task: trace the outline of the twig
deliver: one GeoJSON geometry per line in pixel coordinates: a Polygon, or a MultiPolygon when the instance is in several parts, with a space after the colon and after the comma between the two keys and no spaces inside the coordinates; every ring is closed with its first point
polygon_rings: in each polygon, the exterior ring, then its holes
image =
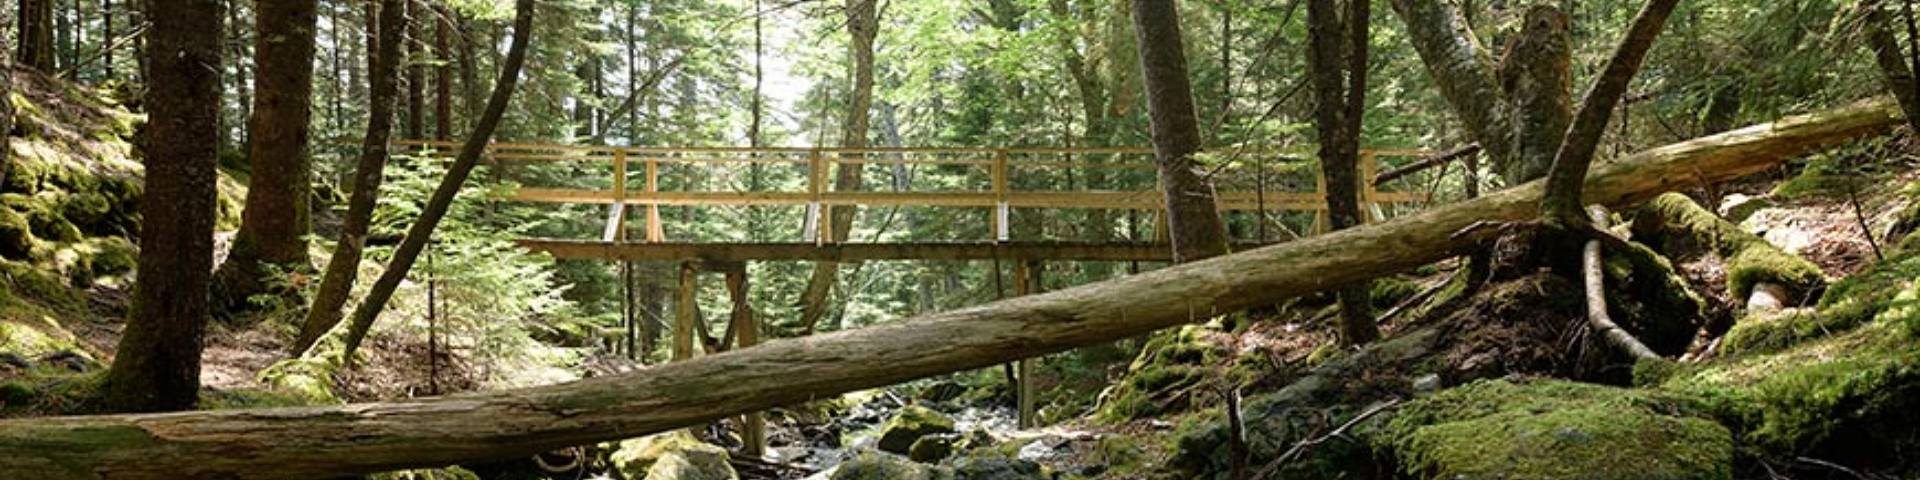
{"type": "Polygon", "coordinates": [[[1382,412],[1396,407],[1400,403],[1400,399],[1393,399],[1376,404],[1324,435],[1298,442],[1292,447],[1277,458],[1264,466],[1256,473],[1255,478],[1268,478],[1287,462],[1306,452],[1310,448],[1333,438],[1342,436],[1352,427],[1382,412]]]}
{"type": "Polygon", "coordinates": [[[1795,461],[1828,468],[1847,474],[1859,480],[1867,480],[1866,476],[1855,470],[1829,461],[1803,456],[1795,457],[1795,461]]]}
{"type": "MultiPolygon", "coordinates": [[[[1873,234],[1868,220],[1864,215],[1855,181],[1844,182],[1849,204],[1856,221],[1865,240],[1878,261],[1884,261],[1885,257],[1873,234]]],[[[1858,174],[1852,177],[1858,178],[1858,174]]]]}
{"type": "Polygon", "coordinates": [[[1437,166],[1444,165],[1454,160],[1470,155],[1476,154],[1482,150],[1478,143],[1473,143],[1438,154],[1426,157],[1411,163],[1394,168],[1377,174],[1374,179],[1375,184],[1384,183],[1437,166]]]}
{"type": "Polygon", "coordinates": [[[1411,309],[1411,307],[1425,301],[1453,282],[1466,269],[1460,269],[1455,271],[1447,279],[1426,288],[1392,307],[1377,318],[1376,322],[1385,323],[1402,313],[1411,309]]]}

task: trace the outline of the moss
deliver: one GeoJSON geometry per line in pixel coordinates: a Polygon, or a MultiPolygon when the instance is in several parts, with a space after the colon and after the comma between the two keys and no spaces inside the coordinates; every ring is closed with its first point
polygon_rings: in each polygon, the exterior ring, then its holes
{"type": "Polygon", "coordinates": [[[1190,403],[1189,391],[1216,375],[1215,367],[1226,352],[1223,348],[1205,340],[1206,330],[1198,326],[1189,326],[1155,334],[1129,366],[1127,375],[1106,396],[1096,413],[1096,418],[1109,422],[1122,422],[1182,408],[1190,403]]]}
{"type": "Polygon", "coordinates": [[[1398,277],[1387,277],[1373,281],[1369,296],[1371,306],[1379,311],[1391,308],[1407,298],[1419,293],[1421,287],[1417,282],[1398,277]]]}
{"type": "Polygon", "coordinates": [[[1728,355],[1739,355],[1752,352],[1765,352],[1776,351],[1793,345],[1807,339],[1816,338],[1835,332],[1844,331],[1858,325],[1858,321],[1849,321],[1842,317],[1822,315],[1812,310],[1796,308],[1747,316],[1736,323],[1721,339],[1721,353],[1728,355]]]}
{"type": "Polygon", "coordinates": [[[332,381],[338,364],[328,358],[310,357],[302,357],[279,361],[261,371],[257,376],[258,380],[278,393],[308,404],[330,404],[341,403],[331,389],[332,381]]]}
{"type": "Polygon", "coordinates": [[[203,388],[200,393],[198,408],[204,410],[305,406],[319,405],[335,403],[304,394],[278,390],[242,389],[219,389],[203,388]]]}
{"type": "MultiPolygon", "coordinates": [[[[1796,344],[1784,350],[1740,356],[1698,368],[1669,380],[1663,388],[1704,398],[1716,415],[1743,431],[1743,437],[1764,455],[1782,456],[1818,452],[1823,459],[1868,461],[1893,457],[1892,453],[1920,446],[1920,420],[1913,412],[1920,407],[1920,340],[1914,333],[1920,325],[1920,313],[1910,302],[1882,312],[1871,322],[1846,332],[1796,344]]],[[[1920,297],[1910,289],[1901,302],[1920,297]]]]}
{"type": "Polygon", "coordinates": [[[481,480],[479,476],[472,471],[459,467],[449,467],[441,469],[421,470],[409,470],[374,474],[366,477],[373,480],[481,480]]]}
{"type": "Polygon", "coordinates": [[[877,446],[880,450],[901,454],[908,454],[915,442],[926,436],[956,433],[955,425],[952,419],[930,409],[915,405],[910,405],[900,410],[881,427],[879,440],[877,446]]]}
{"type": "Polygon", "coordinates": [[[1636,232],[1655,234],[1668,239],[1675,235],[1684,236],[1715,252],[1726,263],[1728,291],[1736,298],[1745,299],[1755,283],[1764,282],[1779,284],[1800,295],[1811,291],[1824,284],[1824,275],[1819,268],[1806,260],[1781,250],[1759,237],[1701,207],[1683,194],[1668,193],[1651,200],[1641,207],[1635,226],[1636,232]]]}
{"type": "Polygon", "coordinates": [[[100,409],[98,401],[101,386],[105,380],[104,370],[79,373],[57,368],[34,368],[25,371],[17,377],[0,384],[0,417],[74,415],[98,413],[100,409]]]}
{"type": "Polygon", "coordinates": [[[713,478],[738,478],[728,462],[726,449],[702,442],[686,430],[676,430],[646,437],[622,441],[608,458],[612,465],[627,478],[668,479],[682,479],[691,480],[713,478]]]}
{"type": "Polygon", "coordinates": [[[35,241],[28,218],[9,208],[0,208],[0,257],[17,260],[26,260],[31,252],[35,241]]]}
{"type": "Polygon", "coordinates": [[[1847,181],[1856,181],[1847,172],[1839,157],[1832,154],[1820,154],[1811,157],[1799,174],[1775,186],[1771,193],[1772,196],[1789,200],[1794,199],[1829,195],[1839,191],[1847,181]]]}
{"type": "Polygon", "coordinates": [[[839,465],[831,476],[830,480],[945,480],[954,478],[953,473],[943,468],[920,465],[897,458],[879,454],[867,453],[839,465]]]}
{"type": "Polygon", "coordinates": [[[1391,452],[1403,474],[1427,478],[1489,478],[1534,479],[1567,478],[1608,479],[1706,479],[1731,478],[1734,439],[1728,430],[1698,412],[1685,400],[1652,392],[1554,380],[1506,381],[1479,381],[1406,404],[1375,439],[1375,445],[1391,452]]]}

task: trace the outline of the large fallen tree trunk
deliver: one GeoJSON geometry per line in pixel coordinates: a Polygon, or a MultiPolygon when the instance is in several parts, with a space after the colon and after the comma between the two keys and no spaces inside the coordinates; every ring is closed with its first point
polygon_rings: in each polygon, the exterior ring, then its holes
{"type": "MultiPolygon", "coordinates": [[[[780,341],[636,372],[537,388],[344,406],[0,420],[0,470],[15,478],[316,478],[525,455],[561,447],[643,435],[732,415],[947,372],[971,369],[1136,335],[1414,267],[1454,255],[1499,230],[1465,228],[1481,221],[1519,221],[1535,217],[1541,184],[1535,183],[1403,218],[1090,285],[1002,301],[858,330],[780,341]]],[[[1888,129],[1898,120],[1894,103],[1882,100],[1734,131],[1642,152],[1596,170],[1586,184],[1587,202],[1620,206],[1673,190],[1747,175],[1807,150],[1888,129]]]]}

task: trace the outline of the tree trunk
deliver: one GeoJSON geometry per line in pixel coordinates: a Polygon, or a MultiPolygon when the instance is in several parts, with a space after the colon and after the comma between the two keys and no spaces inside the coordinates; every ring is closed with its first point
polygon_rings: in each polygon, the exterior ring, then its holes
{"type": "MultiPolygon", "coordinates": [[[[0,469],[24,478],[317,478],[521,456],[562,447],[639,436],[744,413],[954,371],[962,371],[1126,337],[1323,290],[1329,286],[1413,268],[1445,258],[1492,235],[1498,229],[1467,229],[1480,221],[1517,221],[1535,217],[1543,184],[1535,183],[1378,224],[1213,258],[1118,279],[855,330],[781,341],[634,372],[542,387],[383,403],[167,414],[0,419],[0,469]]],[[[1788,156],[1887,130],[1900,119],[1892,103],[1876,101],[1644,151],[1601,168],[1589,179],[1588,199],[1600,204],[1625,205],[1699,182],[1725,181],[1769,168],[1788,156]]]]}
{"type": "Polygon", "coordinates": [[[249,126],[251,175],[241,226],[225,263],[216,275],[215,298],[224,307],[243,306],[249,296],[262,292],[266,284],[261,277],[268,274],[262,263],[297,270],[308,269],[306,236],[310,233],[310,159],[308,151],[317,21],[317,0],[287,0],[256,3],[255,106],[249,126]]]}
{"type": "Polygon", "coordinates": [[[452,67],[446,56],[450,52],[454,13],[451,9],[436,5],[435,10],[438,14],[438,20],[435,24],[435,31],[433,51],[440,58],[434,69],[435,89],[434,117],[436,126],[434,139],[442,141],[450,140],[453,136],[452,85],[452,67]]]}
{"type": "Polygon", "coordinates": [[[409,0],[406,5],[410,19],[407,25],[405,45],[407,51],[403,61],[406,66],[406,138],[416,140],[426,138],[425,90],[426,64],[431,57],[422,38],[424,20],[432,16],[424,0],[409,0]]]}
{"type": "Polygon", "coordinates": [[[1184,52],[1177,7],[1172,0],[1133,0],[1133,15],[1142,73],[1148,97],[1151,136],[1155,147],[1157,168],[1161,187],[1164,191],[1175,261],[1187,262],[1224,254],[1228,251],[1226,231],[1214,201],[1214,188],[1206,172],[1192,157],[1202,146],[1184,52]]]}
{"type": "Polygon", "coordinates": [[[21,0],[20,5],[17,34],[19,35],[17,61],[22,65],[34,68],[46,73],[54,72],[54,57],[52,31],[53,15],[52,0],[21,0]]]}
{"type": "Polygon", "coordinates": [[[385,270],[353,313],[351,327],[345,340],[344,358],[350,359],[357,347],[381,312],[394,291],[410,270],[489,144],[513,94],[525,60],[527,47],[532,36],[531,25],[535,0],[517,0],[513,35],[507,57],[502,65],[501,75],[488,102],[487,107],[443,179],[394,253],[385,270]]]}
{"type": "Polygon", "coordinates": [[[1872,51],[1886,89],[1898,102],[1906,116],[1910,129],[1920,133],[1920,85],[1915,84],[1914,67],[1909,64],[1892,32],[1890,20],[1876,2],[1861,2],[1866,15],[1864,26],[1868,47],[1872,51]]]}
{"type": "Polygon", "coordinates": [[[1547,189],[1542,198],[1542,212],[1544,220],[1562,225],[1582,225],[1588,223],[1581,192],[1592,158],[1612,112],[1626,91],[1678,0],[1650,0],[1632,22],[1601,74],[1582,100],[1581,107],[1557,151],[1546,181],[1547,189]]]}
{"type": "Polygon", "coordinates": [[[1492,160],[1495,171],[1503,171],[1513,157],[1511,129],[1492,61],[1473,33],[1470,25],[1460,13],[1439,0],[1392,0],[1392,7],[1406,26],[1406,33],[1439,89],[1474,140],[1480,144],[1492,160]]]}
{"type": "Polygon", "coordinates": [[[147,106],[150,116],[144,146],[146,170],[138,271],[135,282],[134,305],[101,394],[110,411],[166,411],[192,408],[197,399],[203,338],[209,315],[208,297],[212,260],[221,87],[220,69],[223,20],[221,0],[153,0],[152,5],[168,14],[154,17],[151,31],[152,81],[147,106]]]}
{"type": "MultiPolygon", "coordinates": [[[[874,42],[879,26],[875,0],[847,0],[845,5],[849,43],[849,55],[853,61],[848,72],[853,83],[839,145],[845,148],[862,148],[867,147],[874,73],[874,42]]],[[[817,262],[803,295],[801,322],[804,332],[812,333],[826,313],[827,301],[837,277],[838,262],[817,262]]],[[[833,209],[829,225],[823,226],[830,231],[833,241],[845,241],[850,232],[857,208],[853,206],[841,206],[833,209]]],[[[861,164],[840,163],[835,176],[833,191],[856,191],[862,189],[861,164]]],[[[860,158],[860,154],[847,154],[846,158],[860,158]]]]}
{"type": "MultiPolygon", "coordinates": [[[[1348,1],[1349,14],[1343,19],[1336,0],[1310,0],[1308,4],[1309,34],[1309,78],[1316,94],[1315,114],[1319,147],[1319,158],[1326,186],[1325,193],[1331,229],[1336,231],[1360,225],[1361,217],[1358,139],[1363,122],[1366,73],[1368,0],[1348,1]]],[[[1342,316],[1340,341],[1347,345],[1363,345],[1380,337],[1369,303],[1370,282],[1364,281],[1338,289],[1337,295],[1342,316]]]]}
{"type": "Polygon", "coordinates": [[[1513,159],[1495,166],[1502,167],[1501,176],[1511,185],[1540,178],[1546,174],[1571,122],[1573,113],[1572,92],[1570,16],[1555,6],[1540,4],[1528,8],[1520,33],[1512,39],[1501,61],[1501,79],[1509,110],[1507,117],[1512,121],[1513,159]]]}
{"type": "Polygon", "coordinates": [[[369,118],[354,176],[348,209],[342,221],[340,237],[331,256],[315,297],[304,318],[300,334],[291,346],[291,355],[304,355],[341,320],[343,308],[356,281],[360,262],[389,154],[389,141],[392,133],[395,102],[398,92],[400,46],[407,21],[403,4],[408,0],[383,0],[370,6],[377,14],[369,29],[375,32],[376,42],[371,45],[368,71],[372,89],[369,106],[369,118]]]}

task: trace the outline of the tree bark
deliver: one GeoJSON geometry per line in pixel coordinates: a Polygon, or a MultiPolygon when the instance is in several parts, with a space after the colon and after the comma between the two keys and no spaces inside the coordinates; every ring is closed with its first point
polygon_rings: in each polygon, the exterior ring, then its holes
{"type": "Polygon", "coordinates": [[[1513,155],[1510,121],[1505,112],[1504,101],[1492,61],[1473,33],[1471,27],[1459,11],[1445,5],[1439,0],[1392,0],[1392,7],[1406,26],[1406,33],[1443,95],[1473,139],[1483,147],[1493,162],[1496,171],[1503,171],[1513,155]]]}
{"type": "MultiPolygon", "coordinates": [[[[849,55],[853,61],[848,72],[853,83],[839,144],[845,148],[862,148],[867,147],[874,73],[874,43],[879,23],[876,0],[847,0],[845,5],[849,43],[849,55]]],[[[817,262],[803,294],[801,322],[804,332],[812,333],[826,313],[827,299],[836,280],[839,266],[837,262],[817,262]]],[[[833,208],[829,225],[823,227],[830,231],[833,241],[846,241],[858,208],[851,206],[833,208]]],[[[862,189],[861,164],[841,163],[834,179],[833,191],[856,191],[862,189]]],[[[851,158],[860,158],[861,154],[847,154],[851,158]]]]}
{"type": "Polygon", "coordinates": [[[436,6],[437,17],[433,49],[439,61],[434,68],[435,90],[434,116],[435,122],[435,140],[448,141],[453,137],[452,78],[453,73],[451,63],[447,57],[451,49],[451,41],[454,25],[454,11],[443,6],[436,6]]]}
{"type": "Polygon", "coordinates": [[[1920,132],[1920,85],[1916,85],[1913,66],[1909,64],[1892,32],[1890,21],[1876,0],[1860,3],[1865,15],[1865,31],[1868,48],[1872,51],[1884,85],[1898,102],[1908,120],[1908,125],[1914,132],[1920,132]]]}
{"type": "Polygon", "coordinates": [[[1635,18],[1599,77],[1582,100],[1581,107],[1557,151],[1547,178],[1547,188],[1542,200],[1543,218],[1550,222],[1566,225],[1579,225],[1589,223],[1584,211],[1581,192],[1592,158],[1612,112],[1626,91],[1678,0],[1650,0],[1635,18]]]}
{"type": "Polygon", "coordinates": [[[1506,95],[1513,140],[1513,158],[1500,164],[1502,177],[1511,184],[1538,179],[1546,174],[1567,132],[1573,115],[1572,92],[1570,16],[1556,6],[1541,4],[1528,8],[1520,33],[1511,40],[1500,66],[1502,86],[1506,95]]]}
{"type": "Polygon", "coordinates": [[[354,175],[348,209],[342,221],[341,232],[313,301],[303,319],[301,332],[292,344],[290,353],[295,356],[304,355],[330,330],[340,322],[343,308],[355,283],[379,189],[384,179],[383,169],[389,158],[389,141],[392,135],[395,101],[398,95],[400,45],[408,18],[403,5],[408,0],[382,0],[378,3],[370,3],[369,8],[377,11],[369,28],[377,39],[370,50],[368,70],[371,90],[368,121],[354,175]]]}
{"type": "Polygon", "coordinates": [[[359,344],[384,308],[388,300],[409,271],[486,149],[512,97],[524,63],[531,38],[534,0],[517,0],[513,37],[498,80],[484,112],[446,174],[395,251],[385,270],[353,313],[350,328],[346,337],[343,358],[350,359],[359,344]]]}
{"type": "Polygon", "coordinates": [[[406,54],[403,61],[406,66],[406,138],[416,140],[426,138],[426,108],[425,103],[426,65],[431,56],[422,38],[423,36],[425,19],[431,18],[430,7],[422,0],[409,0],[406,5],[410,19],[407,25],[405,42],[406,54]]]}
{"type": "Polygon", "coordinates": [[[262,264],[276,265],[284,269],[308,269],[306,236],[310,233],[310,159],[308,151],[313,85],[313,59],[316,54],[317,0],[283,0],[256,4],[255,105],[249,126],[251,175],[241,224],[230,253],[216,275],[215,300],[225,308],[245,304],[247,298],[264,290],[266,284],[261,277],[270,273],[262,264]]]}
{"type": "MultiPolygon", "coordinates": [[[[1518,221],[1536,216],[1542,182],[1532,184],[1381,223],[1190,263],[1128,277],[855,330],[781,341],[634,372],[536,388],[368,404],[197,412],[176,414],[0,419],[0,469],[25,478],[317,478],[521,456],[561,447],[639,436],[743,413],[953,371],[961,371],[1131,336],[1318,291],[1336,285],[1438,261],[1495,234],[1495,229],[1468,229],[1480,221],[1518,221]]],[[[1886,130],[1900,120],[1891,102],[1875,101],[1648,150],[1597,169],[1589,180],[1588,200],[1621,206],[1702,181],[1723,181],[1761,171],[1792,155],[1886,130]]]]}
{"type": "Polygon", "coordinates": [[[1158,176],[1165,198],[1175,262],[1187,262],[1224,254],[1228,251],[1228,239],[1223,221],[1217,210],[1214,188],[1206,172],[1193,157],[1202,147],[1179,21],[1178,10],[1173,0],[1133,0],[1133,17],[1142,73],[1148,98],[1151,136],[1155,147],[1158,176]]]}
{"type": "Polygon", "coordinates": [[[132,311],[106,379],[102,400],[109,411],[160,411],[192,409],[197,399],[203,338],[209,316],[208,292],[211,276],[221,89],[220,66],[224,8],[219,0],[153,0],[152,6],[168,13],[153,18],[151,54],[152,81],[147,106],[151,114],[144,145],[146,171],[139,258],[132,311]]]}
{"type": "Polygon", "coordinates": [[[34,68],[50,75],[55,72],[55,55],[53,41],[53,15],[52,0],[21,0],[19,4],[18,33],[18,51],[16,60],[22,65],[34,68]]]}
{"type": "MultiPolygon", "coordinates": [[[[1314,109],[1320,163],[1326,186],[1325,194],[1332,231],[1350,228],[1361,224],[1358,165],[1359,131],[1363,124],[1366,63],[1368,0],[1348,0],[1346,19],[1341,16],[1340,3],[1334,0],[1310,0],[1308,4],[1309,34],[1308,63],[1316,100],[1314,109]]],[[[1360,345],[1372,342],[1380,336],[1369,303],[1370,282],[1363,281],[1337,289],[1341,313],[1340,340],[1345,345],[1360,345]]]]}

